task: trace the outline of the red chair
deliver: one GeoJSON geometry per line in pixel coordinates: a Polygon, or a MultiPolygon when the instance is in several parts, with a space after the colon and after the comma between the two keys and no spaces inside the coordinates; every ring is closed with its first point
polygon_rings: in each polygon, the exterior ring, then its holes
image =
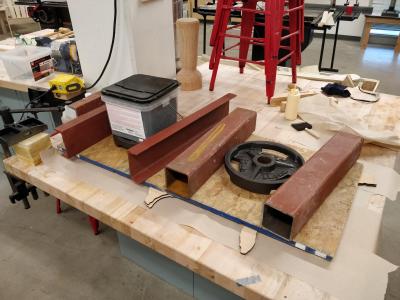
{"type": "Polygon", "coordinates": [[[233,6],[234,0],[219,0],[217,4],[215,19],[209,45],[213,47],[210,59],[209,67],[213,71],[209,89],[213,91],[220,61],[222,59],[238,61],[239,65],[240,73],[243,73],[245,65],[248,62],[264,66],[266,81],[266,93],[268,100],[268,104],[274,94],[277,68],[280,63],[290,59],[292,70],[292,82],[296,83],[297,78],[296,73],[296,66],[301,64],[301,44],[304,39],[304,0],[264,0],[264,9],[257,8],[259,0],[245,0],[241,7],[233,6]],[[260,45],[264,47],[264,61],[252,61],[247,58],[250,45],[260,45]],[[252,32],[255,25],[265,27],[265,38],[256,38],[252,37],[252,32]],[[241,22],[236,25],[228,26],[229,20],[233,11],[239,11],[241,14],[241,22]],[[239,41],[228,48],[224,48],[226,38],[236,39],[239,41]],[[227,56],[225,53],[231,50],[239,50],[239,57],[227,56]],[[255,19],[256,14],[264,15],[264,23],[256,22],[255,19]],[[279,58],[279,49],[284,49],[290,52],[283,57],[279,58]],[[229,33],[227,31],[240,28],[240,35],[229,33]],[[288,15],[289,26],[284,26],[284,15],[288,15]],[[290,41],[289,46],[280,44],[287,39],[290,41]],[[282,37],[282,30],[284,30],[290,33],[282,37]]]}

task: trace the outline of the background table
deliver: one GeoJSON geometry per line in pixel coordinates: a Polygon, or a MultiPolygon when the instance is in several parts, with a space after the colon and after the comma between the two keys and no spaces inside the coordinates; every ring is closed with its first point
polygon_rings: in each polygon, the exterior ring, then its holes
{"type": "MultiPolygon", "coordinates": [[[[365,19],[364,29],[360,44],[361,48],[364,49],[368,46],[369,39],[371,30],[373,26],[373,25],[377,24],[396,25],[400,25],[400,18],[374,15],[366,15],[366,21],[365,19]]],[[[394,49],[395,53],[399,53],[400,51],[400,32],[394,49]]]]}

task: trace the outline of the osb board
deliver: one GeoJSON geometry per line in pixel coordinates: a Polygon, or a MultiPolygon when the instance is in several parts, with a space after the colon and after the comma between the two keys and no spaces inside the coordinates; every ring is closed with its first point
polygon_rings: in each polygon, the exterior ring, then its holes
{"type": "Polygon", "coordinates": [[[129,166],[127,150],[121,147],[117,147],[114,143],[112,136],[110,135],[94,145],[80,153],[80,155],[107,166],[120,171],[124,173],[129,174],[129,166]]]}
{"type": "MultiPolygon", "coordinates": [[[[333,257],[338,247],[351,207],[357,189],[357,185],[361,176],[362,165],[357,163],[348,173],[300,232],[293,241],[300,243],[329,256],[333,257]]],[[[263,206],[267,198],[266,196],[248,192],[232,184],[223,166],[221,166],[199,190],[192,196],[192,200],[254,225],[261,226],[263,211],[263,206]]],[[[85,157],[129,175],[129,168],[126,150],[115,146],[110,136],[80,154],[85,157]]],[[[164,190],[165,190],[165,177],[164,170],[162,170],[146,181],[164,190]]],[[[307,161],[313,153],[305,148],[294,147],[307,161]]],[[[252,135],[251,140],[263,140],[252,135]]]]}

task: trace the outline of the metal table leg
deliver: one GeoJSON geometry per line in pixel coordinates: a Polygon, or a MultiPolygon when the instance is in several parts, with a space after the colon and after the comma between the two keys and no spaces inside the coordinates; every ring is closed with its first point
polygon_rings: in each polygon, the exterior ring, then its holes
{"type": "Polygon", "coordinates": [[[323,57],[324,53],[325,45],[327,29],[324,26],[323,34],[322,43],[320,53],[319,65],[318,66],[318,67],[321,72],[322,66],[323,57]]]}
{"type": "Polygon", "coordinates": [[[335,34],[334,41],[333,50],[331,60],[330,68],[321,68],[320,66],[320,71],[338,72],[339,72],[339,70],[333,68],[335,59],[337,43],[338,35],[339,31],[340,19],[340,17],[337,21],[335,34]]]}

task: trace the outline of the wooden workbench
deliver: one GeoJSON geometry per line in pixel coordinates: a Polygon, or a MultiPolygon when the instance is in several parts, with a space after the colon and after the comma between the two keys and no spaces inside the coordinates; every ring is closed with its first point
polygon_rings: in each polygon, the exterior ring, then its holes
{"type": "Polygon", "coordinates": [[[54,74],[40,80],[36,82],[33,80],[16,80],[10,79],[6,71],[2,62],[0,60],[0,88],[2,88],[23,92],[27,92],[29,87],[35,87],[48,89],[49,87],[48,81],[52,78],[55,77],[53,76],[60,73],[56,72],[54,74]]]}
{"type": "MultiPolygon", "coordinates": [[[[28,88],[30,87],[43,88],[48,89],[49,87],[48,81],[52,79],[55,75],[60,74],[60,72],[56,72],[49,76],[42,79],[38,81],[34,81],[33,79],[27,80],[18,80],[10,79],[4,66],[0,58],[0,88],[4,88],[21,92],[27,92],[28,88]]],[[[15,48],[15,38],[9,38],[4,40],[0,41],[0,53],[5,51],[10,50],[15,48]]],[[[24,35],[23,36],[41,36],[52,31],[48,29],[43,30],[24,35]]]]}
{"type": "MultiPolygon", "coordinates": [[[[371,30],[373,25],[377,24],[394,25],[400,25],[400,18],[398,17],[392,17],[369,15],[365,15],[365,22],[360,44],[361,44],[361,48],[363,49],[367,48],[369,40],[371,30]]],[[[400,53],[400,32],[399,34],[395,45],[394,52],[396,53],[400,53]]]]}
{"type": "MultiPolygon", "coordinates": [[[[109,173],[110,180],[120,180],[118,184],[130,191],[130,199],[111,192],[100,185],[88,182],[77,176],[71,176],[66,170],[72,168],[83,171],[87,166],[81,161],[66,161],[60,158],[63,167],[56,168],[51,164],[44,164],[33,167],[15,157],[4,160],[6,170],[70,205],[95,218],[185,267],[234,293],[244,298],[257,299],[333,299],[334,297],[323,291],[325,287],[315,286],[290,274],[295,272],[282,272],[279,267],[272,266],[256,256],[243,256],[237,250],[226,246],[222,242],[207,236],[192,228],[175,223],[173,219],[166,218],[140,205],[147,193],[147,188],[136,185],[123,178],[115,179],[118,175],[109,173]],[[256,275],[260,276],[261,280],[253,284],[245,285],[236,284],[241,279],[256,275]]],[[[222,65],[217,82],[215,92],[208,92],[209,71],[206,66],[202,66],[204,85],[203,90],[179,93],[179,112],[184,115],[197,110],[204,105],[228,92],[233,92],[239,96],[231,102],[231,110],[239,106],[257,111],[258,115],[257,131],[271,134],[282,142],[294,143],[291,139],[295,133],[290,133],[288,124],[281,123],[275,127],[270,121],[279,115],[278,109],[265,106],[263,73],[249,69],[240,77],[237,69],[222,65]]],[[[371,162],[378,163],[383,166],[394,167],[398,152],[374,146],[364,146],[362,158],[371,162]]],[[[334,268],[316,261],[312,261],[313,268],[322,269],[327,273],[334,272],[334,268]]],[[[290,77],[279,77],[277,87],[278,93],[286,88],[290,77]]],[[[282,255],[298,255],[297,250],[290,250],[282,246],[282,255]]],[[[350,259],[343,249],[334,260],[350,259]]],[[[305,262],[309,263],[311,259],[302,254],[298,256],[305,262]]],[[[335,285],[335,282],[328,282],[326,286],[335,285]]],[[[106,171],[99,169],[98,174],[104,172],[107,177],[106,171]]],[[[308,83],[300,80],[299,85],[308,83]]],[[[365,285],[365,293],[369,293],[368,289],[365,285]]],[[[369,274],[376,272],[371,268],[369,274]]],[[[363,270],[354,270],[355,274],[363,270]]],[[[272,249],[262,249],[267,252],[272,249]]],[[[376,232],[370,227],[371,232],[376,232]]],[[[359,297],[363,298],[360,291],[359,297]]],[[[365,278],[368,274],[362,274],[365,278]]],[[[260,244],[268,241],[263,240],[260,244]]]]}

